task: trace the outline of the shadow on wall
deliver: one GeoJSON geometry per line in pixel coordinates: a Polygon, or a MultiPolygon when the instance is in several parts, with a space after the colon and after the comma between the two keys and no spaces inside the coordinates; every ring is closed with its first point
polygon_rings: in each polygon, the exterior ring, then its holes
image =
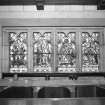
{"type": "Polygon", "coordinates": [[[38,98],[70,98],[71,97],[71,93],[69,89],[64,87],[44,87],[40,89],[38,93],[38,98]]]}

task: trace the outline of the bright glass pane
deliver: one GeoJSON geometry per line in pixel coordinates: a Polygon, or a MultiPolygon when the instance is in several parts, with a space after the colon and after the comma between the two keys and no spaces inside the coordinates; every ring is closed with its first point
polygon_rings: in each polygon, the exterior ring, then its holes
{"type": "Polygon", "coordinates": [[[9,56],[10,62],[10,72],[27,72],[27,52],[28,54],[27,49],[27,33],[26,32],[22,32],[18,34],[14,32],[10,32],[9,35],[9,49],[10,49],[9,53],[10,57],[9,56]]]}
{"type": "Polygon", "coordinates": [[[34,39],[33,47],[34,45],[33,52],[34,56],[33,61],[34,71],[37,72],[51,72],[52,70],[51,64],[52,62],[52,49],[51,36],[51,32],[46,32],[42,34],[43,33],[38,32],[34,32],[33,35],[33,41],[34,39]]]}
{"type": "Polygon", "coordinates": [[[57,41],[58,55],[57,53],[58,59],[58,72],[76,72],[76,33],[75,32],[71,32],[67,34],[63,32],[58,32],[57,35],[57,41]]]}
{"type": "Polygon", "coordinates": [[[99,69],[98,70],[99,66],[99,61],[100,47],[99,49],[100,44],[99,37],[99,33],[98,32],[94,32],[91,34],[87,32],[83,32],[82,35],[82,71],[85,72],[97,72],[99,69]]]}

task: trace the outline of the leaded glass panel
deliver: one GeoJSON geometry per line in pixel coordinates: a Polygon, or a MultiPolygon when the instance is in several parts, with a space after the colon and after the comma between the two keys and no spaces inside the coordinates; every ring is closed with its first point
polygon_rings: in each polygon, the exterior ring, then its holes
{"type": "Polygon", "coordinates": [[[27,68],[28,70],[27,65],[27,52],[28,54],[27,49],[27,32],[23,32],[17,33],[13,32],[9,32],[9,49],[10,49],[9,53],[10,57],[9,55],[10,63],[10,72],[27,72],[27,68]]]}
{"type": "Polygon", "coordinates": [[[34,47],[33,50],[34,56],[33,61],[34,71],[37,72],[52,72],[52,65],[51,67],[52,63],[52,54],[53,50],[52,52],[53,45],[52,47],[52,41],[50,41],[54,39],[51,39],[51,34],[53,33],[49,32],[42,33],[38,32],[34,32],[33,35],[34,44],[33,42],[34,47]]]}
{"type": "Polygon", "coordinates": [[[58,72],[76,72],[76,33],[74,32],[67,33],[67,34],[63,32],[58,32],[57,35],[57,48],[58,52],[57,50],[58,62],[58,72]]]}
{"type": "Polygon", "coordinates": [[[100,51],[100,47],[99,49],[100,43],[99,36],[99,32],[87,33],[89,32],[82,32],[82,71],[85,72],[83,71],[88,72],[98,72],[99,70],[99,58],[100,56],[99,57],[100,51]]]}
{"type": "MultiPolygon", "coordinates": [[[[52,28],[54,29],[46,28],[34,28],[38,31],[33,31],[33,27],[32,29],[30,28],[26,31],[21,32],[20,28],[18,29],[7,29],[6,33],[8,34],[9,33],[9,54],[8,52],[6,53],[8,58],[8,53],[9,55],[9,62],[7,61],[9,65],[10,72],[19,72],[17,73],[23,72],[27,72],[29,68],[30,73],[31,72],[45,73],[54,72],[62,73],[77,72],[98,72],[100,68],[101,69],[102,69],[103,61],[104,61],[102,57],[104,52],[103,50],[103,46],[99,47],[104,43],[101,42],[105,39],[102,39],[101,31],[100,29],[97,33],[95,30],[97,29],[90,29],[90,28],[86,30],[82,29],[78,29],[70,28],[52,28]],[[30,36],[28,36],[28,33],[30,33],[30,36]],[[101,49],[103,52],[102,52],[100,51],[101,49]]],[[[3,52],[7,50],[8,44],[8,37],[5,42],[4,38],[5,38],[3,35],[3,43],[5,48],[3,48],[3,52]]]]}

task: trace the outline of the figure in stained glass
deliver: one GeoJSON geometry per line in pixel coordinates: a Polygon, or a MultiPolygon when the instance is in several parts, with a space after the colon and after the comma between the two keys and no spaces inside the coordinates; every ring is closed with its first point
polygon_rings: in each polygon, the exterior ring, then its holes
{"type": "Polygon", "coordinates": [[[26,72],[27,70],[27,33],[26,32],[22,32],[18,34],[16,33],[11,32],[9,33],[9,37],[10,51],[10,72],[26,72]]]}
{"type": "Polygon", "coordinates": [[[58,72],[60,68],[61,72],[63,69],[66,73],[67,70],[68,72],[75,71],[76,63],[76,38],[75,33],[70,33],[66,34],[62,32],[58,32],[58,42],[57,40],[58,44],[57,42],[58,48],[58,72]],[[70,68],[74,68],[71,70],[70,69],[70,68]]]}
{"type": "Polygon", "coordinates": [[[43,71],[46,72],[44,71],[50,72],[51,70],[51,61],[52,57],[51,59],[52,52],[52,48],[51,37],[51,32],[46,32],[43,34],[42,34],[38,32],[34,32],[34,71],[36,71],[40,72],[38,71],[43,72],[43,71]]]}
{"type": "Polygon", "coordinates": [[[83,32],[82,35],[82,63],[83,67],[82,71],[84,71],[88,70],[89,71],[98,71],[99,61],[99,33],[95,32],[94,32],[91,34],[87,32],[83,32]],[[85,67],[87,69],[85,70],[85,67]]]}

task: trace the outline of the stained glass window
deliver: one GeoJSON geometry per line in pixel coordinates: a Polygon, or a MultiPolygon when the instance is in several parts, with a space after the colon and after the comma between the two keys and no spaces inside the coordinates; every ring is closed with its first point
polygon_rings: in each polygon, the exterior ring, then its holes
{"type": "MultiPolygon", "coordinates": [[[[12,29],[7,30],[6,34],[9,34],[9,38],[4,38],[6,35],[3,36],[4,46],[3,51],[6,51],[8,39],[9,39],[9,54],[8,51],[5,55],[7,54],[7,57],[9,57],[9,61],[8,63],[10,72],[14,73],[15,72],[19,73],[24,72],[46,73],[50,73],[55,72],[59,73],[86,72],[99,72],[100,70],[100,66],[104,65],[103,64],[102,62],[104,61],[102,57],[104,52],[102,49],[102,46],[100,50],[101,43],[102,45],[103,38],[101,41],[102,35],[102,29],[97,32],[96,33],[96,29],[90,29],[86,30],[82,29],[75,30],[63,28],[63,30],[59,28],[53,28],[53,30],[49,28],[44,30],[44,28],[38,29],[40,28],[34,28],[38,30],[29,29],[30,32],[27,30],[22,31],[18,29],[16,29],[16,31],[12,29]],[[28,36],[28,33],[30,33],[30,36],[28,36]],[[99,51],[102,50],[103,52],[99,51]]],[[[6,66],[2,66],[4,67],[3,70],[6,66]]],[[[7,65],[6,70],[8,67],[7,65]]],[[[6,63],[7,62],[3,63],[6,64],[6,63]]]]}
{"type": "Polygon", "coordinates": [[[90,34],[91,33],[86,32],[82,32],[82,71],[85,72],[95,72],[99,71],[99,61],[100,55],[99,57],[100,52],[100,48],[98,47],[100,46],[99,33],[98,32],[94,32],[90,34]]]}
{"type": "Polygon", "coordinates": [[[58,52],[57,50],[58,54],[57,52],[58,62],[58,72],[76,72],[76,33],[74,32],[67,33],[67,34],[63,32],[58,32],[57,35],[57,46],[58,52]]]}
{"type": "Polygon", "coordinates": [[[34,44],[33,51],[33,55],[34,53],[33,57],[34,55],[33,62],[34,72],[52,72],[52,65],[51,67],[52,63],[52,41],[50,41],[54,39],[51,39],[51,32],[39,33],[41,32],[34,32],[33,35],[34,42],[33,46],[34,44]]]}
{"type": "Polygon", "coordinates": [[[9,50],[10,55],[9,53],[10,57],[9,56],[10,61],[10,72],[27,72],[27,68],[28,70],[27,65],[27,52],[28,54],[27,49],[27,32],[23,32],[17,33],[13,32],[9,32],[9,46],[10,52],[9,50]]]}

